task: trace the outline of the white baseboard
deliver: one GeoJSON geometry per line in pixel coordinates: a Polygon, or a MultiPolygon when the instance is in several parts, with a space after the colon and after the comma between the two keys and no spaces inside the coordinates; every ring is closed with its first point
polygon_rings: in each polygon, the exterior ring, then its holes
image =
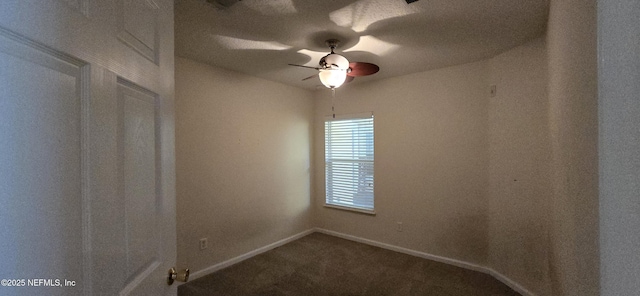
{"type": "Polygon", "coordinates": [[[204,269],[191,273],[189,280],[194,280],[237,263],[246,260],[250,258],[268,251],[280,246],[298,239],[314,232],[316,229],[309,229],[307,230],[286,238],[265,246],[246,253],[241,255],[219,263],[213,265],[204,269]]]}
{"type": "Polygon", "coordinates": [[[337,232],[320,228],[316,228],[316,231],[326,234],[350,240],[374,246],[410,255],[435,261],[467,269],[481,272],[485,272],[485,268],[481,266],[463,261],[448,258],[417,251],[380,242],[337,232]]]}
{"type": "Polygon", "coordinates": [[[194,280],[201,277],[222,269],[273,249],[298,239],[314,232],[318,232],[362,243],[406,254],[447,264],[463,268],[488,274],[500,281],[514,290],[524,296],[537,296],[519,284],[500,273],[490,268],[475,264],[459,260],[431,254],[380,242],[355,236],[329,230],[320,228],[314,228],[299,233],[268,245],[216,264],[204,269],[194,272],[190,276],[190,280],[194,280]]]}
{"type": "Polygon", "coordinates": [[[524,296],[536,296],[536,295],[519,284],[498,272],[490,268],[483,266],[459,260],[431,254],[397,246],[346,234],[320,228],[316,228],[315,231],[326,234],[354,241],[406,254],[418,257],[443,263],[463,268],[488,274],[500,281],[514,290],[524,296]]]}

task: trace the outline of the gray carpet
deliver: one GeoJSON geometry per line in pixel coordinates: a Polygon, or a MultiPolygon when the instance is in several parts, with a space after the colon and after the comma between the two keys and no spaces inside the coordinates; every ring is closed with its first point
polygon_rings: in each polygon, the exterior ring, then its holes
{"type": "Polygon", "coordinates": [[[456,296],[461,295],[520,295],[502,283],[488,275],[396,252],[319,233],[313,233],[307,236],[224,269],[182,285],[178,289],[178,296],[255,295],[298,295],[302,296],[323,295],[391,295],[397,296],[412,295],[456,296]]]}

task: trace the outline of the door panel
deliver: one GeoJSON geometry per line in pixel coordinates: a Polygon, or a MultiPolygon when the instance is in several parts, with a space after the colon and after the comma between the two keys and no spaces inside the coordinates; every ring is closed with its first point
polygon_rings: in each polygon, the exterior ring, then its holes
{"type": "MultiPolygon", "coordinates": [[[[123,149],[121,156],[123,171],[123,186],[125,229],[123,234],[126,238],[126,270],[128,286],[133,285],[155,270],[160,266],[160,254],[162,243],[159,230],[156,226],[160,217],[158,212],[160,199],[157,192],[156,147],[156,102],[155,95],[129,84],[122,80],[118,85],[119,91],[118,100],[123,107],[122,122],[123,128],[121,142],[123,149]]],[[[159,275],[162,276],[167,270],[161,270],[159,275]]]]}
{"type": "Polygon", "coordinates": [[[167,270],[175,264],[175,197],[173,111],[173,0],[114,1],[59,0],[55,1],[0,1],[0,203],[0,262],[6,263],[0,274],[1,279],[49,279],[54,286],[58,279],[61,287],[0,287],[0,295],[175,295],[176,289],[166,283],[167,270]],[[74,282],[65,288],[65,280],[74,282]]]}
{"type": "MultiPolygon", "coordinates": [[[[11,273],[0,278],[28,279],[41,278],[45,275],[56,275],[56,279],[74,279],[81,283],[82,278],[84,233],[83,226],[86,221],[83,211],[86,200],[81,187],[83,183],[82,128],[82,106],[87,99],[83,90],[85,68],[82,62],[0,30],[0,137],[0,178],[2,182],[0,216],[0,260],[8,271],[21,270],[21,275],[11,273]]],[[[20,288],[1,288],[0,295],[7,290],[20,295],[20,288]]],[[[34,287],[29,292],[46,294],[46,288],[34,287]]],[[[82,291],[82,287],[75,287],[74,291],[82,291]]]]}

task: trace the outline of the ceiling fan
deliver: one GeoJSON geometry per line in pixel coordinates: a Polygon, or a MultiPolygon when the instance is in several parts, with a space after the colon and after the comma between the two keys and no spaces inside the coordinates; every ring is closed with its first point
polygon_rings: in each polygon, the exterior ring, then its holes
{"type": "Polygon", "coordinates": [[[379,66],[371,63],[361,62],[350,62],[343,56],[335,53],[334,51],[340,41],[336,39],[330,39],[325,42],[330,48],[331,52],[319,60],[319,67],[315,67],[293,64],[288,64],[288,65],[318,70],[318,73],[301,80],[307,80],[318,76],[323,84],[327,87],[333,89],[340,87],[343,83],[352,81],[356,77],[371,75],[377,73],[379,70],[379,66]]]}

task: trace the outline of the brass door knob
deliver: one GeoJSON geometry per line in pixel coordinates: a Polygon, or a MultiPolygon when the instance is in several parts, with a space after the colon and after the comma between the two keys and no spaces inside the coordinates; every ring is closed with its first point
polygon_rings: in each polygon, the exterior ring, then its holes
{"type": "Polygon", "coordinates": [[[174,281],[186,282],[188,281],[190,272],[189,269],[184,269],[178,272],[177,272],[175,268],[171,267],[168,273],[168,277],[167,281],[168,285],[172,285],[174,281]]]}

